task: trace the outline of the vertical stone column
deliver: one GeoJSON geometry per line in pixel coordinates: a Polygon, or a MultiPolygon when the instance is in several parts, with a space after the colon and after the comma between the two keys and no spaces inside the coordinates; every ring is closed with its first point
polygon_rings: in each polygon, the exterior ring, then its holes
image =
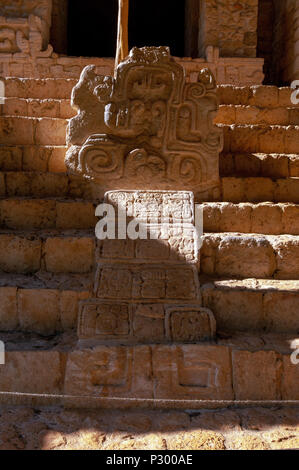
{"type": "Polygon", "coordinates": [[[79,315],[78,335],[82,344],[93,343],[154,343],[195,342],[213,338],[215,334],[215,322],[213,314],[207,309],[201,308],[198,274],[198,263],[199,241],[194,222],[194,202],[192,193],[185,191],[113,191],[106,193],[105,203],[110,205],[109,214],[116,212],[115,227],[113,219],[109,218],[110,228],[109,234],[118,238],[98,241],[97,266],[94,289],[94,298],[82,302],[79,315]]]}

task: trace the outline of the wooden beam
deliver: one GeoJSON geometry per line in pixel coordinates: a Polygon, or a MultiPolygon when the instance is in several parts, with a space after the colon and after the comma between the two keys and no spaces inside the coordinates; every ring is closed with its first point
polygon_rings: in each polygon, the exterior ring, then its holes
{"type": "Polygon", "coordinates": [[[117,67],[120,62],[128,55],[128,27],[129,5],[129,0],[119,0],[118,24],[117,46],[116,48],[115,71],[116,72],[117,67]]]}

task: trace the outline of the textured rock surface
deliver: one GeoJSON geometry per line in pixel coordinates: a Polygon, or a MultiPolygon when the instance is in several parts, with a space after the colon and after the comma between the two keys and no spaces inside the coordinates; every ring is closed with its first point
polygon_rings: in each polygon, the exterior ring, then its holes
{"type": "Polygon", "coordinates": [[[0,407],[0,450],[7,450],[134,450],[228,450],[233,449],[244,450],[299,449],[299,409],[283,408],[275,408],[271,409],[257,408],[196,412],[192,413],[171,411],[164,412],[152,411],[115,411],[62,410],[58,408],[49,408],[43,409],[23,407],[0,407]]]}

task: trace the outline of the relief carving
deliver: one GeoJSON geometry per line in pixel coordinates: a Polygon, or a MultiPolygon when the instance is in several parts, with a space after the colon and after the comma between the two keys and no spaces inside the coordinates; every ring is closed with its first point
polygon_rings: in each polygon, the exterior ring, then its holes
{"type": "Polygon", "coordinates": [[[218,167],[218,156],[222,146],[222,131],[212,123],[218,108],[216,93],[216,84],[212,73],[207,69],[203,69],[198,73],[197,83],[186,83],[184,69],[170,57],[168,47],[147,47],[141,49],[133,48],[127,58],[119,64],[115,78],[96,75],[96,66],[88,66],[83,71],[79,82],[72,92],[72,103],[79,113],[70,122],[68,130],[68,140],[69,148],[66,158],[66,163],[69,171],[90,178],[100,185],[113,189],[117,188],[168,189],[174,188],[204,190],[217,186],[219,178],[218,167]]]}

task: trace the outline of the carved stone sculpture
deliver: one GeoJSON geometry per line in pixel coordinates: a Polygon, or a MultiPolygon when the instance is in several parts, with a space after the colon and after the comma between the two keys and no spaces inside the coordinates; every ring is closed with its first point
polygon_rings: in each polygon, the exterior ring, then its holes
{"type": "Polygon", "coordinates": [[[186,189],[194,191],[195,195],[217,191],[219,183],[218,158],[222,145],[222,132],[212,123],[218,108],[216,94],[216,83],[209,69],[201,69],[196,83],[185,83],[184,68],[170,57],[168,47],[147,47],[142,49],[132,48],[129,57],[119,64],[115,77],[97,75],[95,66],[87,66],[83,71],[79,82],[72,92],[72,103],[79,113],[69,122],[68,137],[69,149],[67,153],[66,162],[69,172],[87,177],[107,189],[186,189]]]}

